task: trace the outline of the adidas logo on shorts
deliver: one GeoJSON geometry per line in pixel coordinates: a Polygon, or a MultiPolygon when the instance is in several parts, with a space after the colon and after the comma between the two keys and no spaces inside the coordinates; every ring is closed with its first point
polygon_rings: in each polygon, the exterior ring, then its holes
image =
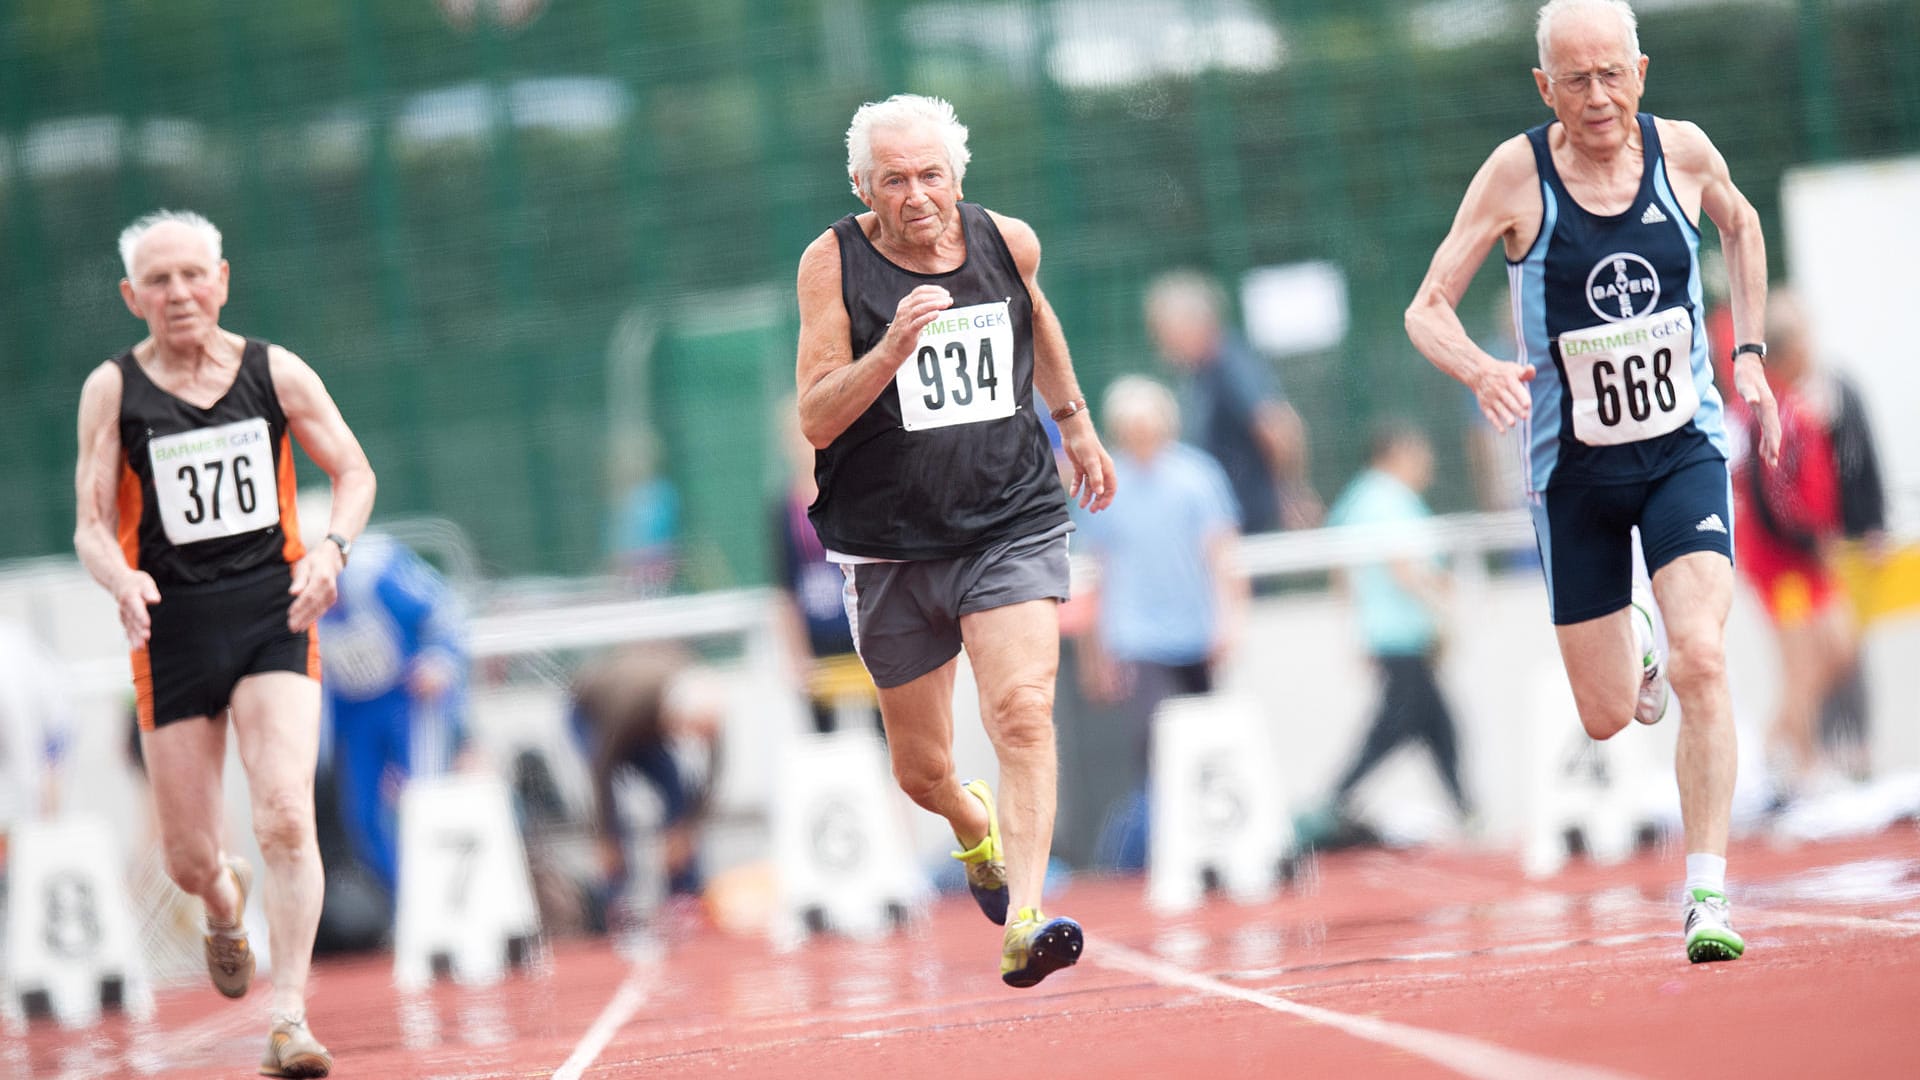
{"type": "Polygon", "coordinates": [[[1718,513],[1711,513],[1696,525],[1696,531],[1703,532],[1718,532],[1724,534],[1728,531],[1718,513]]]}
{"type": "Polygon", "coordinates": [[[1668,219],[1655,203],[1650,202],[1640,219],[1641,224],[1652,224],[1666,222],[1668,219]]]}

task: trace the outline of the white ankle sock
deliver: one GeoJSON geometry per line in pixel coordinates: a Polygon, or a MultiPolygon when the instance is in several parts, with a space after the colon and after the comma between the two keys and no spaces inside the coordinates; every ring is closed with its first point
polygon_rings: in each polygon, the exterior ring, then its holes
{"type": "Polygon", "coordinates": [[[1726,857],[1707,853],[1691,853],[1686,856],[1686,878],[1685,887],[1689,893],[1696,888],[1708,889],[1724,895],[1725,891],[1726,857]]]}

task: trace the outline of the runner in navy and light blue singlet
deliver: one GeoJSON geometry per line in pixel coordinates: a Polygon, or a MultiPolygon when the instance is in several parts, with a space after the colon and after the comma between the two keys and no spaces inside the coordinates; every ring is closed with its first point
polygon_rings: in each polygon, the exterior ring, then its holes
{"type": "Polygon", "coordinates": [[[1725,855],[1737,752],[1723,652],[1733,589],[1730,495],[1722,401],[1712,381],[1699,281],[1697,219],[1703,209],[1721,231],[1737,338],[1733,376],[1738,393],[1761,420],[1760,455],[1771,462],[1779,456],[1780,422],[1761,367],[1767,262],[1757,214],[1732,182],[1723,159],[1699,127],[1638,112],[1650,59],[1640,52],[1634,15],[1624,0],[1550,0],[1538,14],[1536,88],[1556,118],[1498,146],[1474,178],[1406,316],[1410,340],[1430,361],[1474,390],[1483,412],[1496,428],[1526,427],[1528,489],[1560,650],[1583,727],[1595,739],[1609,739],[1634,719],[1651,724],[1664,716],[1670,688],[1683,707],[1676,769],[1687,848],[1684,945],[1692,961],[1736,959],[1745,945],[1731,926],[1724,894],[1725,855]],[[1500,361],[1468,339],[1456,312],[1465,291],[1496,240],[1507,253],[1519,362],[1500,361]],[[1645,604],[1633,602],[1633,530],[1638,530],[1654,594],[1645,604]],[[1658,646],[1652,601],[1665,614],[1668,654],[1658,646]]]}

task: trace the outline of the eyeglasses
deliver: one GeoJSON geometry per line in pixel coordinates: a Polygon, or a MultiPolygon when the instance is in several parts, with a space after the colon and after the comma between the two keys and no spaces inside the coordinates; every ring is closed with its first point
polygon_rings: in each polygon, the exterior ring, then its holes
{"type": "Polygon", "coordinates": [[[1632,69],[1627,67],[1615,67],[1589,72],[1568,73],[1558,76],[1549,76],[1549,82],[1556,86],[1562,87],[1575,96],[1585,95],[1596,80],[1607,90],[1617,89],[1623,84],[1632,69]]]}

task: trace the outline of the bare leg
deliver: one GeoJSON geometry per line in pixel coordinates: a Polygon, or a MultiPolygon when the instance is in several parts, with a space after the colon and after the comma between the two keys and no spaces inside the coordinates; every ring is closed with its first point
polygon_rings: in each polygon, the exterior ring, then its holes
{"type": "Polygon", "coordinates": [[[986,836],[989,824],[985,807],[962,787],[952,760],[952,701],[957,659],[902,686],[878,690],[893,773],[902,791],[918,805],[948,820],[963,848],[971,848],[986,836]]]}
{"type": "Polygon", "coordinates": [[[317,845],[313,785],[317,754],[320,699],[319,683],[307,676],[286,672],[252,675],[240,681],[233,692],[233,711],[241,758],[248,776],[254,829],[265,863],[265,905],[272,948],[273,1011],[294,1016],[304,1015],[305,989],[323,896],[324,878],[317,845]]]}
{"type": "Polygon", "coordinates": [[[979,687],[982,719],[1000,762],[999,814],[1007,862],[1010,911],[1039,906],[1051,844],[1056,805],[1057,757],[1052,715],[1059,652],[1057,601],[1040,599],[961,616],[962,633],[979,687]]]}
{"type": "Polygon", "coordinates": [[[1632,720],[1643,668],[1635,643],[1628,607],[1607,615],[1555,628],[1564,665],[1583,727],[1592,739],[1603,740],[1613,737],[1632,720]]]}
{"type": "MultiPolygon", "coordinates": [[[[1720,553],[1694,552],[1680,557],[1653,574],[1653,590],[1667,624],[1669,642],[1668,675],[1683,712],[1675,760],[1687,852],[1725,856],[1737,763],[1737,742],[1725,665],[1724,631],[1731,604],[1734,578],[1731,563],[1720,553]]],[[[1629,712],[1633,698],[1630,692],[1624,696],[1629,712]]]]}
{"type": "Polygon", "coordinates": [[[209,921],[230,926],[240,922],[238,889],[221,863],[224,828],[221,780],[226,750],[226,719],[224,714],[216,718],[200,717],[173,721],[141,735],[142,751],[151,785],[167,873],[180,889],[203,900],[209,921]]]}

